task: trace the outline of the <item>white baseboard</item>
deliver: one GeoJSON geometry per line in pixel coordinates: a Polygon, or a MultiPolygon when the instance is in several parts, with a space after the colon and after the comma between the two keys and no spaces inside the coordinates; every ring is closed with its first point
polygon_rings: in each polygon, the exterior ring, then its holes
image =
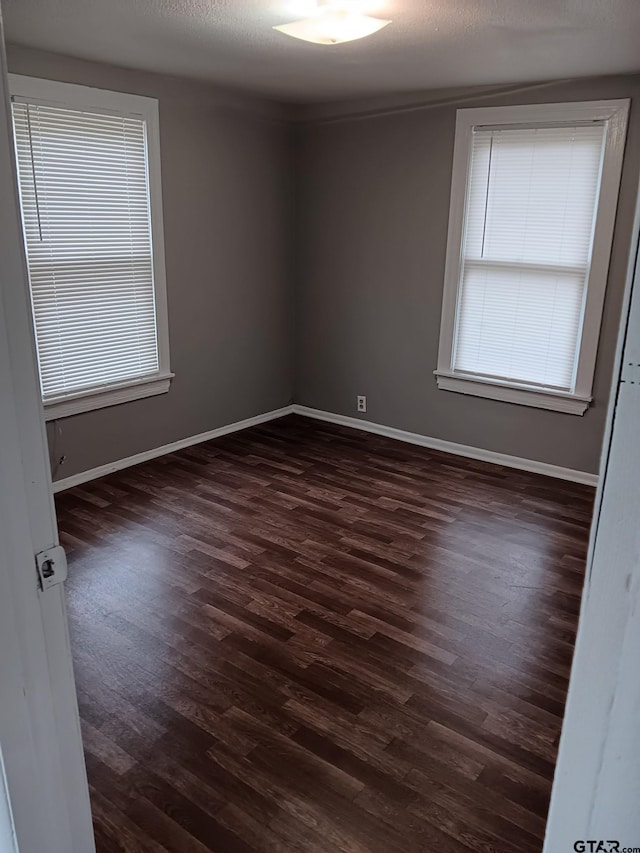
{"type": "Polygon", "coordinates": [[[156,448],[133,455],[71,476],[53,483],[53,492],[57,493],[126,468],[203,442],[283,417],[293,412],[293,406],[288,406],[249,418],[227,425],[156,448]]]}
{"type": "Polygon", "coordinates": [[[314,419],[329,422],[456,455],[592,486],[597,486],[598,475],[465,445],[459,444],[406,431],[364,420],[323,411],[300,405],[291,405],[193,436],[82,472],[54,482],[53,491],[57,493],[132,466],[203,442],[286,416],[293,413],[314,419]]]}
{"type": "Polygon", "coordinates": [[[340,415],[295,404],[292,408],[294,413],[308,417],[357,429],[405,442],[473,459],[592,486],[597,486],[599,475],[581,471],[474,447],[455,443],[410,432],[352,417],[340,415]]]}

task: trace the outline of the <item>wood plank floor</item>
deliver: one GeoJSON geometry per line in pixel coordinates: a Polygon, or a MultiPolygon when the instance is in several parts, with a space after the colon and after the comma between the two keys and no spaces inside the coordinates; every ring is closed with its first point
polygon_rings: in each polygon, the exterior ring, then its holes
{"type": "Polygon", "coordinates": [[[173,454],[61,494],[57,500],[62,541],[70,558],[69,615],[98,852],[124,851],[245,853],[426,851],[437,853],[540,851],[573,648],[593,495],[591,488],[475,462],[295,416],[173,454]]]}

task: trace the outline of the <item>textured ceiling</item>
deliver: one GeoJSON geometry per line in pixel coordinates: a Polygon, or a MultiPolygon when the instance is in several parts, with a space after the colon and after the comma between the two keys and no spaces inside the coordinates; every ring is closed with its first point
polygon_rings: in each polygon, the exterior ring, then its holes
{"type": "Polygon", "coordinates": [[[223,85],[247,89],[288,101],[303,102],[470,85],[526,82],[640,70],[640,0],[373,0],[368,6],[374,14],[393,19],[393,24],[368,39],[335,46],[319,46],[297,41],[272,30],[272,26],[298,18],[308,0],[2,0],[8,41],[88,59],[149,70],[204,79],[223,85]]]}

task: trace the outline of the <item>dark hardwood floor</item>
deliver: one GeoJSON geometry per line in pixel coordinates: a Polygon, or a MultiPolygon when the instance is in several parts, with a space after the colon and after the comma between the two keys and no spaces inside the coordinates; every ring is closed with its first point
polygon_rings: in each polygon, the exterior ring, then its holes
{"type": "Polygon", "coordinates": [[[593,496],[591,488],[480,463],[293,416],[173,454],[61,494],[57,500],[62,542],[69,553],[69,616],[98,851],[165,851],[226,853],[312,851],[435,853],[540,851],[573,648],[593,496]]]}

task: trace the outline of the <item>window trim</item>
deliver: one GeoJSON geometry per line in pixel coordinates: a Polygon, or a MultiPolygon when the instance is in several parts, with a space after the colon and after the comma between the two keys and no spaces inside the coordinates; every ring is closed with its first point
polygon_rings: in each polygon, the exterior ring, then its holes
{"type": "Polygon", "coordinates": [[[146,124],[147,158],[156,326],[158,353],[158,371],[146,376],[70,393],[44,402],[45,417],[47,421],[168,392],[173,374],[170,369],[168,318],[162,194],[158,99],[16,74],[8,74],[11,97],[45,103],[49,105],[115,114],[127,114],[144,120],[146,124]]]}
{"type": "Polygon", "coordinates": [[[580,415],[584,414],[593,398],[592,390],[617,207],[625,144],[630,99],[609,100],[463,109],[457,111],[440,335],[436,376],[439,389],[580,415]],[[463,235],[467,190],[470,172],[472,133],[475,127],[530,126],[606,120],[608,127],[604,149],[601,184],[596,216],[591,263],[587,280],[585,304],[574,388],[571,392],[558,391],[505,380],[478,376],[454,370],[453,356],[463,245],[463,235]]]}

